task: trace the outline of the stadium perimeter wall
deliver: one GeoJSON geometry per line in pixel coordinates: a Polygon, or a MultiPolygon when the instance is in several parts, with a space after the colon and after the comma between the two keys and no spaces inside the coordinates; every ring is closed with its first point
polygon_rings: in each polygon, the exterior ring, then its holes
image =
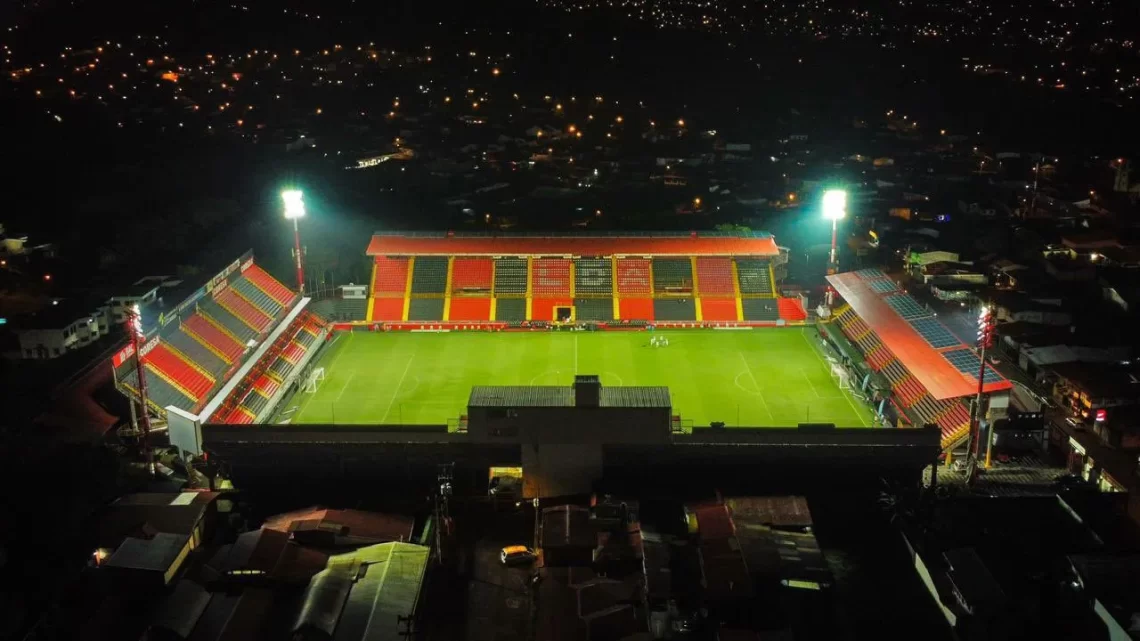
{"type": "MultiPolygon", "coordinates": [[[[486,483],[487,467],[499,465],[514,466],[523,464],[523,444],[509,439],[475,439],[469,434],[449,432],[447,426],[281,425],[203,425],[203,444],[213,457],[221,458],[239,487],[279,487],[282,482],[305,478],[307,485],[351,481],[434,482],[439,464],[456,463],[457,484],[473,487],[486,483]]],[[[916,479],[924,467],[938,460],[940,432],[930,429],[900,429],[736,428],[729,430],[698,428],[691,434],[674,434],[659,443],[603,443],[603,480],[636,482],[650,477],[687,484],[699,476],[703,487],[711,483],[729,484],[761,474],[801,479],[809,476],[823,483],[877,478],[886,474],[916,479]]]]}

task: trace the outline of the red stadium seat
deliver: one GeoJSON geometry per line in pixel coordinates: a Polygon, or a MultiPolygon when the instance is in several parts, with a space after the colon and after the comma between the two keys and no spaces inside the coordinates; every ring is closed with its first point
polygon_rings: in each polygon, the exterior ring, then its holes
{"type": "Polygon", "coordinates": [[[619,309],[620,319],[625,320],[632,320],[651,321],[655,319],[654,304],[652,298],[619,298],[619,309]]]}
{"type": "MultiPolygon", "coordinates": [[[[701,307],[702,317],[703,321],[738,321],[736,302],[735,298],[702,298],[698,299],[701,307]]],[[[699,284],[704,281],[698,281],[699,284]]]]}
{"type": "MultiPolygon", "coordinates": [[[[570,261],[566,259],[550,259],[544,258],[532,261],[532,273],[531,277],[532,287],[532,292],[535,297],[542,296],[570,296],[570,261]]],[[[538,315],[533,317],[539,319],[538,315]]]]}
{"type": "Polygon", "coordinates": [[[220,293],[216,294],[214,300],[227,310],[236,316],[244,323],[259,333],[266,331],[272,323],[273,319],[268,315],[240,296],[233,289],[227,289],[220,293]]]}
{"type": "Polygon", "coordinates": [[[403,319],[404,298],[375,298],[371,301],[373,310],[372,319],[375,321],[399,321],[403,319]]]}
{"type": "Polygon", "coordinates": [[[409,262],[408,258],[394,258],[382,256],[377,256],[375,262],[375,278],[372,284],[372,296],[379,297],[404,296],[407,290],[407,285],[409,262]]]}
{"type": "Polygon", "coordinates": [[[186,393],[196,401],[200,400],[210,391],[215,381],[207,375],[192,366],[160,342],[143,357],[144,364],[154,370],[186,393]]]}
{"type": "Polygon", "coordinates": [[[492,287],[494,260],[489,258],[456,258],[452,265],[452,293],[480,293],[489,294],[492,287]]]}
{"type": "Polygon", "coordinates": [[[793,322],[801,322],[806,320],[807,315],[799,299],[793,298],[779,298],[777,301],[780,318],[786,321],[793,322]]]}
{"type": "MultiPolygon", "coordinates": [[[[617,294],[622,295],[647,295],[652,292],[650,276],[650,260],[646,259],[623,258],[617,260],[617,294]]],[[[623,313],[622,318],[627,317],[623,313]]]]}
{"type": "Polygon", "coordinates": [[[184,321],[182,327],[232,364],[244,351],[244,346],[219,329],[201,315],[196,312],[184,321]]]}
{"type": "Polygon", "coordinates": [[[296,298],[297,294],[275,279],[257,265],[253,263],[242,275],[268,294],[281,305],[286,307],[296,298]]]}
{"type": "Polygon", "coordinates": [[[573,305],[573,300],[567,297],[565,298],[534,298],[532,302],[530,320],[552,321],[556,320],[555,315],[555,307],[569,307],[573,305]]]}
{"type": "Polygon", "coordinates": [[[724,296],[734,296],[736,292],[733,281],[732,262],[730,258],[720,257],[696,257],[697,275],[697,292],[701,297],[724,296]]]}
{"type": "Polygon", "coordinates": [[[486,321],[490,320],[491,303],[491,298],[487,297],[457,297],[451,299],[448,319],[452,321],[486,321]]]}

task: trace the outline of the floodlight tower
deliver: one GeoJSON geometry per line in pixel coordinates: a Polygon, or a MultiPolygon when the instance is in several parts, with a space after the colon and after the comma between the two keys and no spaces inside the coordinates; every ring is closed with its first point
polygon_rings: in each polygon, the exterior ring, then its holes
{"type": "MultiPolygon", "coordinates": [[[[981,435],[981,422],[984,415],[984,379],[986,368],[985,362],[986,350],[993,345],[995,322],[993,311],[988,305],[982,307],[979,314],[977,338],[978,354],[980,362],[978,377],[978,387],[970,424],[969,442],[967,466],[967,483],[972,484],[976,478],[981,435]]],[[[986,466],[988,467],[990,459],[990,448],[992,441],[992,435],[987,439],[986,466]]]]}
{"type": "Polygon", "coordinates": [[[303,192],[299,190],[284,190],[281,195],[284,206],[284,215],[286,219],[292,220],[295,240],[294,253],[296,265],[298,293],[304,294],[304,278],[302,253],[302,248],[300,240],[298,220],[305,216],[306,212],[303,197],[303,192]]]}
{"type": "MultiPolygon", "coordinates": [[[[831,246],[827,271],[828,275],[838,273],[837,232],[838,221],[846,217],[847,194],[845,190],[835,189],[824,191],[822,201],[822,210],[824,218],[831,221],[832,229],[831,246]]],[[[834,291],[829,287],[827,291],[827,305],[831,307],[834,297],[834,291]]]]}
{"type": "Polygon", "coordinates": [[[148,394],[141,349],[145,340],[145,335],[142,325],[140,308],[136,303],[128,310],[126,315],[128,332],[136,361],[136,372],[138,380],[138,389],[139,399],[142,411],[142,447],[146,462],[147,473],[153,475],[155,471],[153,455],[149,442],[150,422],[148,407],[148,394]]]}

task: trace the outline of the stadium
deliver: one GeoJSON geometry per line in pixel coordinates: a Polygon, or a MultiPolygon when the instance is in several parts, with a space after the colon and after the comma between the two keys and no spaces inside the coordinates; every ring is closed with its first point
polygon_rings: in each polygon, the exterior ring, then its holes
{"type": "MultiPolygon", "coordinates": [[[[969,433],[969,400],[977,390],[978,356],[880,270],[866,270],[827,277],[840,299],[833,310],[805,311],[805,299],[780,296],[777,282],[788,255],[769,234],[483,235],[448,233],[375,234],[366,247],[373,271],[368,287],[344,288],[342,298],[316,301],[294,292],[259,267],[247,253],[174,306],[140,311],[138,348],[128,345],[112,358],[117,388],[140,401],[139,370],[143,372],[147,409],[183,451],[202,455],[212,438],[229,443],[303,438],[299,434],[359,433],[362,426],[382,441],[413,432],[418,440],[455,444],[454,437],[561,442],[585,420],[612,428],[595,436],[600,442],[675,442],[679,439],[744,442],[795,441],[794,430],[830,426],[845,435],[856,431],[891,438],[911,428],[937,426],[939,447],[953,448],[969,433]],[[515,424],[529,419],[541,425],[542,433],[515,424]]],[[[1011,384],[987,367],[984,386],[992,411],[1003,412],[1011,384]]]]}

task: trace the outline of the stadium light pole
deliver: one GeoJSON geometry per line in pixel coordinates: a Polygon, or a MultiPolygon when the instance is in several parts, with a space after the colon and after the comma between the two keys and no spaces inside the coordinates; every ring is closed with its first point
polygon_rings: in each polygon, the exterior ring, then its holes
{"type": "MultiPolygon", "coordinates": [[[[846,217],[847,194],[845,190],[835,189],[824,191],[822,201],[822,212],[825,219],[831,221],[832,230],[831,239],[831,244],[827,274],[831,275],[838,272],[837,235],[838,222],[846,217]]],[[[827,303],[829,307],[833,304],[834,296],[834,290],[828,286],[827,295],[827,303]]]]}
{"type": "Polygon", "coordinates": [[[286,219],[292,220],[295,240],[294,253],[296,264],[296,269],[298,292],[304,295],[304,278],[302,252],[299,231],[299,219],[305,216],[306,211],[303,199],[303,192],[299,190],[284,190],[281,195],[284,206],[284,215],[286,219]]]}
{"type": "MultiPolygon", "coordinates": [[[[986,350],[992,346],[995,325],[995,321],[992,309],[987,305],[982,307],[979,313],[978,322],[977,344],[980,363],[979,367],[977,392],[970,424],[967,470],[967,484],[971,486],[976,479],[981,436],[981,422],[983,417],[985,363],[986,350]]],[[[993,435],[989,435],[986,453],[986,468],[990,462],[990,449],[993,435]]]]}
{"type": "Polygon", "coordinates": [[[148,410],[148,393],[141,351],[142,344],[145,340],[145,333],[142,326],[140,307],[136,304],[127,310],[126,317],[127,327],[136,361],[136,372],[138,380],[138,391],[142,414],[142,447],[146,463],[147,474],[153,476],[155,472],[153,453],[149,443],[150,421],[148,410]]]}

